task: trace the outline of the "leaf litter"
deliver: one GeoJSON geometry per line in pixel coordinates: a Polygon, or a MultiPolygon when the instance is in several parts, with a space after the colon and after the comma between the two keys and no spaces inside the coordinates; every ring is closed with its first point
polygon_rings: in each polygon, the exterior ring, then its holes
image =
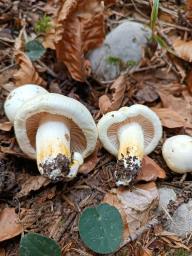
{"type": "MultiPolygon", "coordinates": [[[[98,118],[101,114],[137,103],[145,104],[152,108],[160,118],[164,127],[164,138],[174,135],[186,133],[191,135],[192,116],[191,107],[192,103],[191,94],[191,37],[190,33],[191,5],[187,0],[187,14],[183,13],[178,4],[171,1],[159,1],[159,15],[153,21],[153,30],[161,37],[158,43],[165,48],[155,47],[156,42],[148,45],[148,50],[139,66],[134,71],[123,74],[112,82],[102,83],[94,81],[91,76],[91,65],[85,56],[89,50],[99,47],[105,38],[105,33],[110,31],[124,19],[131,17],[137,21],[150,23],[151,5],[146,1],[116,1],[112,0],[100,1],[70,1],[66,0],[44,1],[23,1],[23,3],[14,3],[8,0],[3,6],[4,12],[0,19],[0,72],[0,106],[2,106],[6,96],[13,86],[19,86],[26,83],[35,83],[46,87],[51,91],[51,84],[55,83],[58,92],[67,95],[71,95],[84,103],[90,110],[94,117],[98,118]],[[39,49],[35,50],[36,58],[32,60],[28,57],[25,50],[26,38],[23,33],[31,39],[38,39],[47,50],[44,55],[40,54],[39,49]],[[34,20],[39,20],[38,27],[42,25],[42,15],[49,15],[48,22],[43,24],[44,28],[35,31],[34,20]]],[[[0,138],[0,158],[13,161],[13,165],[9,166],[4,175],[0,173],[2,179],[1,204],[0,202],[2,220],[9,219],[6,224],[2,222],[1,239],[11,239],[4,247],[1,253],[8,256],[14,252],[18,253],[18,241],[11,238],[20,234],[25,230],[40,233],[56,240],[67,255],[79,252],[83,255],[90,254],[80,240],[77,232],[79,213],[86,208],[108,200],[120,210],[124,221],[125,233],[125,243],[114,255],[146,255],[153,255],[154,250],[158,250],[159,255],[167,255],[168,250],[182,247],[187,250],[192,247],[191,236],[183,241],[172,234],[166,232],[163,228],[163,218],[156,224],[153,219],[158,202],[158,191],[154,182],[159,185],[168,183],[183,188],[190,185],[191,178],[190,174],[181,184],[179,176],[174,176],[163,169],[164,164],[159,147],[150,156],[144,158],[143,166],[137,177],[137,183],[132,189],[125,189],[115,188],[112,172],[116,161],[100,147],[85,161],[76,180],[68,184],[60,183],[55,185],[38,175],[36,167],[30,167],[31,163],[19,149],[14,137],[11,124],[7,121],[1,107],[0,138]],[[27,209],[21,214],[16,214],[21,207],[27,209]],[[8,176],[10,180],[10,186],[4,186],[8,176]],[[130,235],[133,239],[126,242],[130,235]],[[18,160],[19,168],[15,170],[18,160]]],[[[171,208],[172,212],[177,208],[178,204],[171,208]]],[[[191,194],[187,194],[188,200],[191,194]]]]}

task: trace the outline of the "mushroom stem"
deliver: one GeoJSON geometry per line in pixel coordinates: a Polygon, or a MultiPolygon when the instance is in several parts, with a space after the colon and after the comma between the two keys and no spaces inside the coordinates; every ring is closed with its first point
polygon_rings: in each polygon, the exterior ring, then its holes
{"type": "Polygon", "coordinates": [[[73,153],[72,162],[70,166],[70,170],[68,175],[66,176],[70,179],[74,178],[76,176],[80,166],[83,164],[84,160],[81,154],[77,152],[75,152],[73,153]]]}
{"type": "Polygon", "coordinates": [[[42,118],[36,134],[36,151],[37,163],[40,173],[54,180],[57,180],[63,177],[66,177],[69,171],[69,167],[71,159],[70,146],[70,133],[69,129],[62,118],[48,114],[45,114],[42,118]]]}
{"type": "MultiPolygon", "coordinates": [[[[143,131],[140,125],[136,123],[131,123],[124,126],[118,131],[119,147],[118,156],[118,160],[123,161],[124,166],[127,171],[125,175],[134,177],[137,173],[140,167],[141,167],[141,163],[144,155],[144,136],[143,131]]],[[[117,180],[119,180],[116,185],[124,185],[128,184],[129,180],[124,184],[124,180],[123,182],[118,179],[126,180],[127,177],[118,177],[118,172],[117,174],[117,180]]]]}

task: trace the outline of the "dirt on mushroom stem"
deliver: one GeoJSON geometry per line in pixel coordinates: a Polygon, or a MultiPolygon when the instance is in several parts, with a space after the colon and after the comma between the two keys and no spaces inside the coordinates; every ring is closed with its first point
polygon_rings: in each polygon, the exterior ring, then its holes
{"type": "Polygon", "coordinates": [[[54,180],[55,181],[59,181],[65,179],[70,170],[70,163],[69,159],[65,156],[63,154],[59,153],[51,162],[47,160],[42,164],[40,164],[40,168],[42,168],[44,175],[45,176],[50,178],[54,180]],[[53,171],[59,169],[61,172],[62,173],[58,176],[56,176],[52,175],[53,171]]]}
{"type": "Polygon", "coordinates": [[[133,156],[129,154],[129,151],[128,151],[126,156],[122,155],[122,159],[118,160],[117,161],[115,168],[114,177],[115,175],[116,184],[122,185],[121,184],[129,186],[128,185],[134,184],[135,180],[136,177],[141,167],[142,163],[142,162],[137,156],[133,156]]]}

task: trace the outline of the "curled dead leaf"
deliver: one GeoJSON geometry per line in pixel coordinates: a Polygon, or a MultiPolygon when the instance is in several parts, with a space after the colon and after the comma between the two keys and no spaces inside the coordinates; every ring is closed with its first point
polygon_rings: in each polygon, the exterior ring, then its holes
{"type": "Polygon", "coordinates": [[[13,208],[4,208],[0,213],[0,241],[3,241],[14,237],[22,233],[23,232],[23,228],[21,224],[20,222],[19,224],[19,218],[17,214],[15,213],[15,209],[13,208]]]}
{"type": "Polygon", "coordinates": [[[169,128],[180,128],[185,126],[186,122],[185,118],[177,112],[169,108],[152,108],[152,109],[159,117],[163,126],[169,128]]]}
{"type": "Polygon", "coordinates": [[[46,83],[39,75],[34,66],[29,58],[24,52],[17,50],[15,52],[15,58],[16,62],[20,67],[20,68],[14,75],[14,79],[17,86],[20,86],[28,83],[32,83],[44,86],[46,85],[46,83]]]}
{"type": "Polygon", "coordinates": [[[53,20],[53,28],[49,31],[44,44],[45,47],[55,48],[58,62],[61,62],[65,64],[69,72],[73,78],[79,81],[84,81],[90,73],[90,63],[86,61],[84,56],[86,52],[100,45],[104,38],[104,23],[103,6],[101,0],[95,0],[89,1],[83,0],[67,0],[65,1],[61,2],[58,11],[53,20]]]}
{"type": "Polygon", "coordinates": [[[124,96],[127,85],[127,80],[125,76],[122,75],[118,77],[112,85],[110,89],[112,90],[112,97],[111,101],[110,98],[106,95],[101,96],[99,99],[99,106],[101,113],[105,114],[105,113],[119,109],[120,105],[121,106],[124,96]]]}
{"type": "Polygon", "coordinates": [[[124,224],[124,233],[123,237],[125,240],[130,236],[131,238],[135,237],[138,231],[152,219],[154,215],[154,211],[157,207],[159,198],[158,191],[154,182],[152,182],[145,184],[136,186],[134,190],[131,191],[125,188],[114,189],[110,192],[105,195],[104,200],[105,203],[108,203],[116,207],[121,213],[124,224]]]}
{"type": "Polygon", "coordinates": [[[157,178],[163,179],[167,177],[166,176],[165,172],[154,160],[147,156],[145,156],[143,160],[142,167],[136,178],[137,181],[153,181],[157,180],[157,178]]]}
{"type": "Polygon", "coordinates": [[[177,56],[181,58],[186,61],[191,62],[192,62],[192,41],[189,41],[187,42],[183,40],[178,39],[174,41],[173,46],[174,49],[177,56]]]}

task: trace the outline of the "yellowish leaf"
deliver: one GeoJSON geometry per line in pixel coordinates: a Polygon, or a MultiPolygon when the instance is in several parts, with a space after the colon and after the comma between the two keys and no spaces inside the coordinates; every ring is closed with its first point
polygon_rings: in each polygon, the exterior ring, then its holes
{"type": "Polygon", "coordinates": [[[179,57],[186,61],[191,62],[192,62],[192,41],[189,41],[187,42],[183,40],[178,39],[174,41],[173,46],[174,49],[178,57],[179,57]]]}
{"type": "Polygon", "coordinates": [[[0,123],[0,130],[5,131],[9,131],[12,129],[12,125],[11,122],[2,122],[4,123],[0,123]]]}
{"type": "Polygon", "coordinates": [[[15,53],[15,58],[16,62],[20,67],[20,68],[14,75],[15,82],[17,86],[20,86],[28,83],[32,83],[45,86],[46,84],[46,83],[39,75],[32,63],[28,56],[23,52],[18,50],[16,50],[15,53]]]}

